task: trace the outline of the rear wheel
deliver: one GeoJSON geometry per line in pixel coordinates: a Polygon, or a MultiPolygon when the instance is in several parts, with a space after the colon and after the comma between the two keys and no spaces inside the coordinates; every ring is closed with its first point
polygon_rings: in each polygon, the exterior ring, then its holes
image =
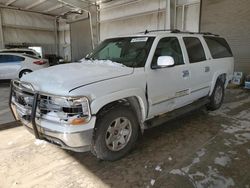
{"type": "Polygon", "coordinates": [[[19,78],[23,77],[23,76],[32,72],[31,70],[22,70],[19,74],[19,78]]]}
{"type": "Polygon", "coordinates": [[[223,102],[224,98],[224,82],[222,80],[218,79],[215,86],[212,94],[210,98],[210,102],[207,106],[209,110],[216,110],[220,108],[223,102]]]}
{"type": "Polygon", "coordinates": [[[118,160],[124,156],[132,149],[135,144],[138,137],[138,133],[139,127],[137,119],[134,115],[133,111],[129,108],[124,106],[120,106],[109,111],[105,114],[97,119],[97,123],[93,140],[93,145],[92,151],[99,159],[111,161],[118,160]]]}

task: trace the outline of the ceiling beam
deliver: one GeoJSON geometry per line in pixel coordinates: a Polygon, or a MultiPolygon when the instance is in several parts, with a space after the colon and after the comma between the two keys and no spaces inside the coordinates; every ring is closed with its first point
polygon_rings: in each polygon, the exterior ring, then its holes
{"type": "Polygon", "coordinates": [[[4,4],[7,6],[11,5],[12,4],[18,0],[9,0],[4,4]]]}
{"type": "Polygon", "coordinates": [[[45,12],[50,12],[57,9],[64,7],[64,4],[59,4],[57,5],[56,5],[46,10],[43,11],[45,12]]]}
{"type": "Polygon", "coordinates": [[[39,5],[47,1],[48,0],[39,0],[25,7],[24,9],[27,10],[39,5]]]}

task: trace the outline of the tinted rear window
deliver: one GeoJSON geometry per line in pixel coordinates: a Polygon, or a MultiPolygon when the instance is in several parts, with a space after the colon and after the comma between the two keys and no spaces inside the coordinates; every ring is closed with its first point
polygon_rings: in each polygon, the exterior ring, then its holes
{"type": "Polygon", "coordinates": [[[224,38],[217,37],[213,37],[205,36],[204,38],[207,44],[213,58],[215,59],[228,57],[232,57],[233,55],[231,50],[227,42],[224,38]]]}
{"type": "Polygon", "coordinates": [[[183,39],[186,47],[190,63],[194,63],[199,62],[207,60],[206,59],[205,53],[202,45],[199,39],[200,38],[192,37],[184,37],[183,39]]]}

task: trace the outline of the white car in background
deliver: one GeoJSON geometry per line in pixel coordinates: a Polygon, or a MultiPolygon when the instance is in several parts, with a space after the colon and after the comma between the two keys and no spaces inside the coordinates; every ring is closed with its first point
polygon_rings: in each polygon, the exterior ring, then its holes
{"type": "Polygon", "coordinates": [[[20,78],[24,75],[26,74],[42,68],[48,67],[49,65],[48,61],[44,59],[38,58],[34,56],[25,54],[11,53],[0,53],[0,78],[1,80],[8,79],[20,78]]]}
{"type": "Polygon", "coordinates": [[[39,53],[32,49],[24,48],[13,48],[11,49],[4,49],[0,50],[0,53],[12,53],[25,54],[34,56],[38,58],[41,58],[41,55],[39,53]]]}

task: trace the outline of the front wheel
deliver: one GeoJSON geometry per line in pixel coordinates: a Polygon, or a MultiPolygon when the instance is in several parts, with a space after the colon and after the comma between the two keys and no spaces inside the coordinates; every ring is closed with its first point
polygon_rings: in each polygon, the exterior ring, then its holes
{"type": "Polygon", "coordinates": [[[212,94],[210,98],[210,102],[207,106],[208,109],[214,111],[212,110],[216,110],[220,108],[223,102],[224,98],[224,83],[223,81],[219,79],[218,81],[217,79],[217,81],[212,94]]]}
{"type": "Polygon", "coordinates": [[[119,159],[126,155],[134,146],[138,137],[139,125],[137,119],[134,115],[133,111],[129,107],[122,106],[112,109],[102,116],[97,118],[97,123],[94,135],[93,142],[92,151],[98,158],[103,160],[114,161],[119,159]]]}

